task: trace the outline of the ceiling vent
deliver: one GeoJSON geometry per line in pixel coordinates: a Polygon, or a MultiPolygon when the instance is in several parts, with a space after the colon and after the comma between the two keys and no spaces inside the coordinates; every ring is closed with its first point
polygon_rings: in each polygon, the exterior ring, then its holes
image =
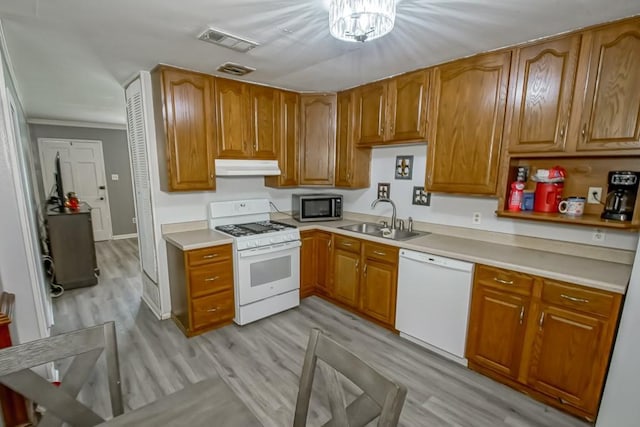
{"type": "Polygon", "coordinates": [[[253,68],[233,63],[228,62],[219,66],[217,70],[218,71],[236,76],[243,76],[256,70],[253,68]]]}
{"type": "Polygon", "coordinates": [[[209,28],[201,34],[197,39],[225,47],[240,52],[245,53],[259,45],[258,43],[247,40],[213,28],[209,28]]]}

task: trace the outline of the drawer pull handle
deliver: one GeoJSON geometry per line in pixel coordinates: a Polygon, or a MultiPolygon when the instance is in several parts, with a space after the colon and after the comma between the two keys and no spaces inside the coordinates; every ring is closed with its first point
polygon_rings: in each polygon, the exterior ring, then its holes
{"type": "Polygon", "coordinates": [[[494,277],[493,281],[494,280],[496,282],[507,285],[512,285],[515,283],[511,280],[509,281],[497,278],[498,277],[494,277]]]}
{"type": "Polygon", "coordinates": [[[213,276],[215,277],[206,278],[205,281],[206,282],[211,282],[219,279],[219,276],[213,276]]]}
{"type": "Polygon", "coordinates": [[[539,329],[542,330],[544,322],[545,314],[545,312],[542,312],[539,321],[539,329]]]}
{"type": "Polygon", "coordinates": [[[343,247],[344,246],[351,247],[352,245],[352,243],[348,242],[342,242],[343,247]]]}
{"type": "Polygon", "coordinates": [[[217,308],[212,308],[207,310],[207,312],[216,312],[218,308],[216,307],[217,308]]]}
{"type": "Polygon", "coordinates": [[[521,308],[519,319],[519,324],[522,325],[523,323],[524,315],[525,311],[525,307],[523,305],[521,308]]]}
{"type": "Polygon", "coordinates": [[[561,293],[560,297],[571,301],[574,302],[585,303],[589,303],[589,301],[588,299],[573,297],[568,295],[562,294],[561,293]]]}
{"type": "Polygon", "coordinates": [[[366,278],[367,275],[367,266],[366,262],[363,269],[363,273],[366,278]]]}
{"type": "Polygon", "coordinates": [[[205,255],[201,258],[206,259],[210,259],[214,258],[218,256],[218,254],[208,254],[210,255],[205,255]]]}
{"type": "Polygon", "coordinates": [[[383,252],[375,250],[374,249],[373,253],[380,256],[385,256],[387,255],[386,252],[383,252]]]}

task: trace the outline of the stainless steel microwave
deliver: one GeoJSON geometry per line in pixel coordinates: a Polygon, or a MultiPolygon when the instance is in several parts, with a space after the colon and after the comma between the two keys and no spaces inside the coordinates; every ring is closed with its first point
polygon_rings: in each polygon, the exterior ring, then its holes
{"type": "Polygon", "coordinates": [[[292,194],[292,214],[293,218],[300,222],[317,221],[323,221],[338,220],[342,219],[342,213],[343,199],[342,195],[331,193],[315,194],[311,193],[303,194],[292,194]]]}

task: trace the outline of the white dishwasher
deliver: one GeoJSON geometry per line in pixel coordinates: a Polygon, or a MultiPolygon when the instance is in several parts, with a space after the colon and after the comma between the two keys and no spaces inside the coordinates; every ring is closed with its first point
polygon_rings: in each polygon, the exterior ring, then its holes
{"type": "Polygon", "coordinates": [[[466,365],[468,361],[464,358],[471,293],[472,276],[474,264],[420,252],[401,249],[399,255],[399,266],[396,317],[396,326],[401,336],[454,361],[466,365]]]}

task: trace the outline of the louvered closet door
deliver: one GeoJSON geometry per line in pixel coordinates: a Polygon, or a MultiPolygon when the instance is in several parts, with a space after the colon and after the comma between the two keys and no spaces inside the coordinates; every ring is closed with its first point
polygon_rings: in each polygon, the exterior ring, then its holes
{"type": "Polygon", "coordinates": [[[158,279],[154,226],[152,214],[152,207],[148,157],[144,121],[143,102],[140,79],[132,83],[126,90],[128,135],[131,157],[136,207],[136,212],[141,262],[143,270],[151,280],[157,283],[158,279]]]}

